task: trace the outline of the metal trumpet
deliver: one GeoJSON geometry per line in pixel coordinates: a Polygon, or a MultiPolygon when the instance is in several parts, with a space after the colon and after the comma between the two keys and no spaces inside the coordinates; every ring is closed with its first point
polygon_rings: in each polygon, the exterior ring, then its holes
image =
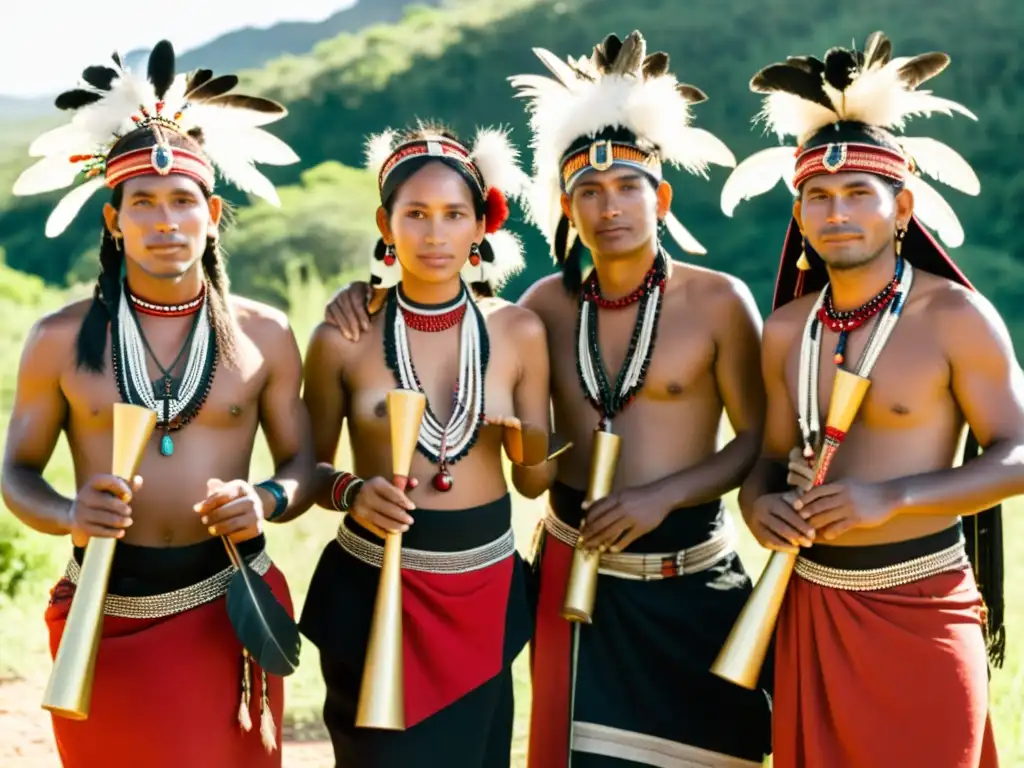
{"type": "MultiPolygon", "coordinates": [[[[757,584],[739,616],[711,669],[714,674],[732,683],[751,690],[755,688],[797,558],[796,554],[774,551],[771,556],[757,584]]],[[[848,431],[865,397],[871,382],[866,378],[838,368],[833,384],[829,410],[826,425],[844,433],[848,431]]],[[[822,485],[840,442],[826,439],[816,463],[814,486],[822,485]]]]}
{"type": "MultiPolygon", "coordinates": [[[[80,574],[41,707],[58,716],[73,720],[84,720],[88,718],[97,653],[103,625],[104,607],[116,545],[116,538],[90,538],[86,546],[80,574]]],[[[113,407],[113,431],[112,474],[130,482],[137,470],[156,423],[156,413],[148,408],[116,402],[113,407]]]]}
{"type": "MultiPolygon", "coordinates": [[[[402,638],[401,533],[388,532],[386,536],[379,584],[370,631],[356,716],[356,726],[389,730],[405,730],[402,638]]],[[[393,482],[400,490],[405,491],[427,398],[421,393],[409,390],[395,390],[388,393],[386,398],[391,434],[393,482]]]]}

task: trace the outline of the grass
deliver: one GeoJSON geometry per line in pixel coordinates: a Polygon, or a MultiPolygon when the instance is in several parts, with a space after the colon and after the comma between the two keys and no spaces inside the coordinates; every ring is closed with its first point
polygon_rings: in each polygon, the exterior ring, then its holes
{"type": "MultiPolygon", "coordinates": [[[[0,544],[13,542],[15,551],[31,573],[13,601],[0,596],[0,679],[8,675],[36,677],[50,666],[42,617],[48,591],[68,556],[69,542],[24,530],[5,510],[0,513],[0,544]]],[[[1024,626],[1024,524],[1021,517],[1023,501],[1013,500],[1005,507],[1008,652],[1004,669],[994,671],[991,701],[1002,766],[1024,765],[1024,716],[1019,703],[1024,700],[1024,647],[1019,634],[1024,626]]],[[[315,508],[297,521],[281,526],[271,526],[268,535],[270,553],[289,580],[296,606],[301,607],[314,568],[322,548],[333,537],[338,521],[338,515],[315,508]]],[[[300,670],[287,681],[288,710],[285,717],[299,732],[313,738],[323,733],[319,725],[323,694],[315,646],[304,643],[300,670]]],[[[0,339],[0,357],[5,363],[0,381],[0,427],[5,435],[18,350],[33,319],[68,296],[47,293],[16,312],[4,312],[7,329],[0,339]]],[[[302,347],[317,321],[329,292],[322,285],[295,286],[292,323],[302,347]]],[[[524,655],[516,663],[516,733],[513,766],[525,765],[526,738],[530,697],[528,670],[524,655]]],[[[544,500],[531,501],[516,497],[514,503],[514,523],[521,548],[529,545],[535,524],[544,510],[544,500]]],[[[73,477],[68,448],[62,439],[45,476],[63,493],[73,494],[73,477]]],[[[760,572],[767,557],[740,523],[740,553],[747,568],[755,578],[760,572]]],[[[263,439],[259,439],[249,475],[254,481],[269,476],[272,464],[263,439]]],[[[338,465],[348,466],[346,441],[338,465]]],[[[10,308],[8,300],[0,294],[0,312],[10,308]]],[[[727,498],[730,510],[735,510],[735,494],[727,498]]],[[[0,576],[7,569],[0,561],[0,576]]]]}

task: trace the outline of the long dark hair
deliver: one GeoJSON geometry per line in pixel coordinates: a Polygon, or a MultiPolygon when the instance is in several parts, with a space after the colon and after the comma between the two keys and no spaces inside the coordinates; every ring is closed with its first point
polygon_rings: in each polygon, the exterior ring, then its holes
{"type": "MultiPolygon", "coordinates": [[[[96,373],[104,373],[107,330],[112,318],[116,316],[121,292],[121,272],[125,257],[105,225],[102,231],[99,256],[101,270],[96,283],[92,302],[80,328],[77,340],[77,364],[79,368],[96,373]]],[[[220,358],[229,365],[236,361],[235,325],[228,303],[229,281],[223,262],[218,239],[209,236],[201,260],[206,284],[210,321],[215,334],[220,358]]],[[[152,129],[146,128],[129,133],[118,142],[110,153],[110,159],[129,151],[155,145],[155,137],[152,129]]],[[[165,131],[162,138],[166,143],[201,153],[198,141],[172,131],[165,131]]],[[[123,200],[123,186],[118,186],[112,191],[111,204],[119,211],[123,200]]],[[[205,198],[209,199],[211,192],[200,185],[205,198]]]]}
{"type": "MultiPolygon", "coordinates": [[[[457,172],[464,180],[471,193],[475,217],[478,223],[484,218],[487,210],[487,200],[480,186],[480,180],[476,179],[464,163],[442,156],[421,156],[407,160],[398,166],[389,174],[382,203],[390,221],[398,191],[405,182],[429,163],[439,162],[457,172]]],[[[448,128],[439,124],[425,124],[403,132],[397,139],[396,146],[412,141],[420,140],[434,136],[440,136],[462,144],[463,142],[448,128]]],[[[483,281],[470,284],[470,288],[478,297],[493,297],[494,293],[490,283],[483,281]]],[[[479,246],[481,257],[485,262],[493,262],[493,255],[490,245],[485,238],[479,246]]],[[[379,261],[383,259],[385,246],[383,240],[379,240],[375,249],[375,258],[379,261]]]]}

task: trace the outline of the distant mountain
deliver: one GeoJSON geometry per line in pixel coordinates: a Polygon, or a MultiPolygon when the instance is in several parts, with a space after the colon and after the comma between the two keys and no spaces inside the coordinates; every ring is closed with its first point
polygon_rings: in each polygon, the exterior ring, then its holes
{"type": "MultiPolygon", "coordinates": [[[[265,28],[246,27],[224,34],[201,46],[178,54],[178,71],[187,71],[202,66],[218,72],[234,72],[261,68],[271,60],[289,55],[301,55],[311,52],[318,43],[344,33],[354,33],[373,24],[388,24],[400,21],[407,7],[414,6],[438,7],[445,0],[418,0],[412,4],[407,0],[358,0],[355,4],[334,14],[321,22],[284,22],[265,28]]],[[[57,112],[52,105],[54,96],[19,98],[0,95],[0,122],[46,117],[57,112]]],[[[126,64],[133,68],[145,67],[149,49],[136,49],[125,55],[126,64]]]]}
{"type": "Polygon", "coordinates": [[[56,112],[53,106],[53,96],[35,97],[17,97],[0,95],[0,122],[31,120],[56,112]]]}

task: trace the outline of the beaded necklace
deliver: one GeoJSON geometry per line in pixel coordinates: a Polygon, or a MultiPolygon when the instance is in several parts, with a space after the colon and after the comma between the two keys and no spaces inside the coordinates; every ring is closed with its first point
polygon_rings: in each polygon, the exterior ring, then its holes
{"type": "MultiPolygon", "coordinates": [[[[831,293],[830,286],[826,285],[819,295],[808,318],[802,338],[798,368],[798,418],[803,444],[803,455],[808,459],[815,457],[814,446],[821,435],[819,395],[820,360],[823,326],[837,331],[835,323],[827,313],[826,302],[830,302],[831,293]]],[[[900,318],[913,283],[913,266],[899,258],[894,279],[885,290],[862,307],[843,314],[859,318],[866,314],[865,308],[874,303],[876,307],[852,328],[843,327],[840,332],[844,334],[862,326],[872,317],[877,317],[867,342],[852,372],[867,379],[900,318]],[[891,294],[885,300],[879,298],[887,292],[891,294]]],[[[826,427],[824,439],[835,450],[845,437],[845,433],[826,427]]],[[[836,367],[843,367],[842,353],[837,350],[836,367]]]]}
{"type": "Polygon", "coordinates": [[[667,256],[660,250],[652,266],[636,289],[622,299],[610,301],[601,298],[596,269],[582,286],[577,323],[577,370],[582,388],[591,404],[601,415],[599,429],[610,429],[611,419],[626,408],[643,386],[652,357],[667,274],[667,256]],[[602,361],[598,335],[597,313],[599,308],[618,309],[640,302],[636,321],[625,360],[613,387],[610,383],[602,361]]]}
{"type": "Polygon", "coordinates": [[[489,339],[483,314],[471,299],[465,284],[461,282],[460,293],[454,301],[437,307],[427,307],[411,302],[402,294],[400,284],[389,290],[384,329],[385,359],[399,387],[424,393],[412,360],[407,333],[408,328],[437,332],[451,328],[460,323],[460,358],[458,383],[453,396],[453,410],[447,422],[443,426],[428,404],[424,412],[417,444],[418,451],[439,467],[432,480],[433,487],[442,493],[451,490],[453,480],[448,468],[466,455],[476,442],[484,414],[484,385],[489,353],[489,339]],[[472,316],[466,319],[467,310],[472,316]]]}
{"type": "MultiPolygon", "coordinates": [[[[173,362],[166,369],[153,352],[140,326],[136,312],[137,299],[133,298],[125,281],[120,294],[118,312],[111,325],[112,342],[111,351],[114,374],[122,401],[151,409],[158,414],[157,429],[164,433],[160,443],[160,453],[165,456],[173,456],[174,444],[170,434],[187,425],[198,414],[212,387],[218,354],[215,334],[210,324],[205,292],[199,297],[200,304],[190,312],[194,317],[189,333],[173,362]],[[150,379],[147,364],[147,355],[162,373],[157,380],[150,379]],[[177,377],[173,374],[188,350],[182,375],[177,377]]],[[[167,305],[149,305],[156,308],[167,305]]]]}

